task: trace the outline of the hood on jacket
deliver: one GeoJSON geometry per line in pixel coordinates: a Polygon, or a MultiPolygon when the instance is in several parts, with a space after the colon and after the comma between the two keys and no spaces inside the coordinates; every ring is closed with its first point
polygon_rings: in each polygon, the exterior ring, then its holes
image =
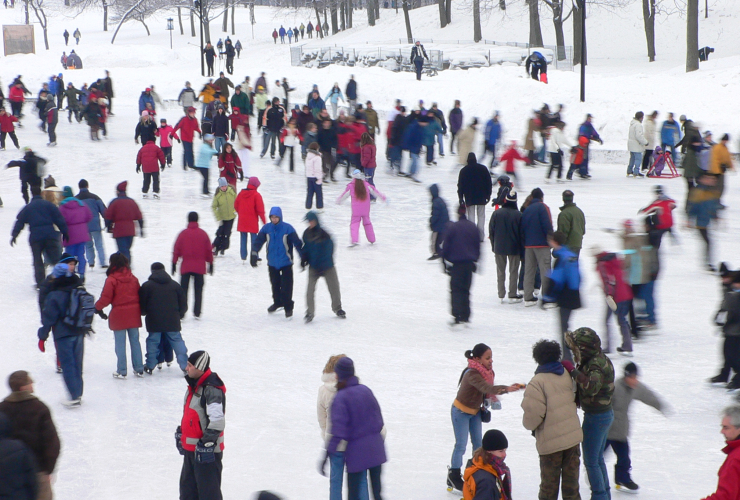
{"type": "Polygon", "coordinates": [[[0,439],[9,438],[11,435],[11,423],[8,417],[4,413],[0,413],[0,439]]]}
{"type": "Polygon", "coordinates": [[[438,198],[439,196],[439,186],[436,184],[434,184],[429,187],[429,190],[431,194],[432,199],[438,198]]]}
{"type": "Polygon", "coordinates": [[[148,280],[161,284],[165,284],[171,281],[173,281],[169,274],[163,269],[152,272],[154,273],[149,276],[148,280]]]}
{"type": "Polygon", "coordinates": [[[128,282],[132,280],[132,279],[136,279],[131,270],[127,268],[118,269],[114,272],[108,275],[113,277],[120,282],[128,282]]]}
{"type": "Polygon", "coordinates": [[[467,165],[475,165],[478,163],[477,160],[475,153],[471,152],[468,154],[467,161],[467,165]]]}
{"type": "Polygon", "coordinates": [[[333,392],[336,392],[336,388],[337,380],[336,373],[333,372],[329,373],[323,373],[321,378],[322,382],[327,389],[333,392]]]}
{"type": "Polygon", "coordinates": [[[283,218],[282,213],[282,211],[280,207],[272,207],[270,210],[269,215],[270,217],[275,216],[279,217],[279,218],[282,223],[283,218]]]}
{"type": "Polygon", "coordinates": [[[581,364],[589,360],[601,352],[601,342],[599,337],[594,330],[587,327],[583,327],[571,332],[566,332],[566,345],[572,350],[574,359],[577,363],[581,364]]]}

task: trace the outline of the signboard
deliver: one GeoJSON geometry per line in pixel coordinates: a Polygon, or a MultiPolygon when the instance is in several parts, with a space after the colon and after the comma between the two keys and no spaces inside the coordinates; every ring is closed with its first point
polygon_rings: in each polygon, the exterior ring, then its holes
{"type": "Polygon", "coordinates": [[[33,25],[3,25],[3,30],[4,52],[6,56],[21,53],[26,54],[35,53],[35,48],[34,29],[33,25]]]}

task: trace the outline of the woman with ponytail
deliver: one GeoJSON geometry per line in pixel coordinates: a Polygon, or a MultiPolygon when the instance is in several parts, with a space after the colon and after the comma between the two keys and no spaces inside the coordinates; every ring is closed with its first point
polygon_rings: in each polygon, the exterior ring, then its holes
{"type": "Polygon", "coordinates": [[[352,174],[353,180],[349,182],[346,188],[337,200],[337,204],[341,203],[343,199],[348,193],[351,198],[352,214],[350,229],[351,237],[351,246],[356,246],[359,242],[359,230],[360,222],[362,222],[364,227],[367,240],[371,243],[375,243],[375,236],[372,224],[369,216],[371,199],[368,192],[371,192],[385,201],[386,197],[381,193],[371,184],[365,180],[365,176],[361,171],[356,169],[352,174]]]}
{"type": "Polygon", "coordinates": [[[469,364],[461,373],[458,392],[451,409],[451,415],[455,439],[455,444],[447,479],[448,487],[462,491],[463,481],[461,474],[461,469],[469,435],[475,451],[482,447],[482,409],[487,411],[486,407],[498,405],[497,395],[518,391],[523,388],[524,384],[514,384],[510,386],[494,385],[495,374],[492,369],[492,351],[486,344],[478,343],[473,349],[464,352],[469,364]]]}

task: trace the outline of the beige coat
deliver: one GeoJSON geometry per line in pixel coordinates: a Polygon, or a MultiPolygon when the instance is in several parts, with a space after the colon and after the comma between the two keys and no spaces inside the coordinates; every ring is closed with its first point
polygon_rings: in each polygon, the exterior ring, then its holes
{"type": "Polygon", "coordinates": [[[458,140],[458,164],[467,165],[467,158],[470,152],[472,152],[476,133],[476,129],[469,125],[468,127],[460,131],[457,136],[458,140]]]}
{"type": "Polygon", "coordinates": [[[523,419],[523,426],[528,430],[535,432],[536,446],[539,455],[547,455],[571,448],[582,442],[583,435],[576,409],[574,386],[569,374],[565,372],[561,375],[550,373],[540,373],[535,375],[527,386],[521,405],[524,412],[523,419]]]}
{"type": "MultiPolygon", "coordinates": [[[[335,373],[323,373],[322,378],[323,383],[319,388],[317,406],[317,412],[318,420],[321,430],[322,438],[327,444],[331,438],[331,405],[335,396],[337,391],[336,386],[337,381],[335,373]]],[[[346,441],[342,440],[338,446],[337,451],[345,451],[346,447],[346,441]]]]}

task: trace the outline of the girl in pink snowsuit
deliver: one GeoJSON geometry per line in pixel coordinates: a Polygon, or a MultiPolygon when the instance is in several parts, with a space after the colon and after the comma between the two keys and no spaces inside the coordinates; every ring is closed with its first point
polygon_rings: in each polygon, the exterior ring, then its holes
{"type": "Polygon", "coordinates": [[[359,230],[360,222],[363,223],[367,240],[371,243],[375,243],[375,236],[372,224],[369,217],[371,200],[369,195],[370,191],[385,201],[386,197],[381,193],[372,185],[367,182],[363,173],[356,169],[352,174],[353,180],[349,182],[347,186],[337,200],[337,204],[340,204],[348,192],[351,198],[352,215],[350,227],[351,241],[353,247],[359,243],[359,230]]]}

